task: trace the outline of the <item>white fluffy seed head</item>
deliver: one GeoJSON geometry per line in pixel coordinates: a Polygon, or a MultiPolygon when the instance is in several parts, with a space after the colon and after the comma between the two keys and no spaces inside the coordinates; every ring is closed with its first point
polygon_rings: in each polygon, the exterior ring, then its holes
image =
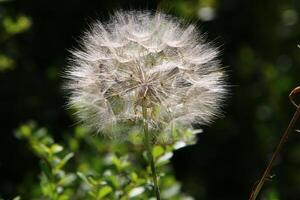
{"type": "Polygon", "coordinates": [[[184,23],[176,18],[159,12],[153,13],[146,11],[117,11],[106,24],[98,21],[92,25],[90,30],[86,31],[81,41],[81,48],[71,51],[72,55],[69,66],[64,74],[67,79],[65,86],[69,92],[69,106],[76,108],[79,119],[94,131],[116,138],[127,138],[125,126],[137,127],[143,119],[142,112],[142,107],[147,107],[149,116],[147,121],[154,132],[171,137],[173,128],[184,127],[191,127],[192,123],[207,124],[220,115],[220,109],[226,93],[226,86],[224,82],[225,75],[217,58],[218,50],[205,42],[195,25],[184,23]]]}

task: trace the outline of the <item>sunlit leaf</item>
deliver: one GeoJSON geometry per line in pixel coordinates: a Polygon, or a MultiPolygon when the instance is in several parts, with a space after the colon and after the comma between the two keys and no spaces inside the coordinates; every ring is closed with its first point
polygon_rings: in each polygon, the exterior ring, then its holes
{"type": "Polygon", "coordinates": [[[164,153],[164,148],[160,146],[154,146],[152,152],[154,159],[155,160],[159,157],[164,153]]]}
{"type": "Polygon", "coordinates": [[[68,154],[63,158],[59,164],[58,163],[55,169],[58,170],[64,167],[65,165],[74,155],[73,153],[70,153],[68,154]]]}
{"type": "Polygon", "coordinates": [[[53,144],[51,147],[51,152],[54,154],[61,152],[63,149],[63,147],[62,146],[57,144],[53,144]]]}
{"type": "Polygon", "coordinates": [[[41,165],[40,163],[42,171],[44,175],[45,175],[48,180],[52,180],[53,177],[52,172],[50,167],[45,161],[41,161],[41,165]]]}
{"type": "Polygon", "coordinates": [[[68,174],[70,175],[66,175],[61,178],[61,179],[58,183],[58,185],[65,186],[69,185],[76,180],[76,176],[73,174],[68,174]]]}
{"type": "Polygon", "coordinates": [[[169,163],[171,158],[172,158],[173,154],[172,152],[169,152],[165,154],[159,158],[158,158],[157,162],[157,166],[161,166],[166,164],[169,163]]]}
{"type": "Polygon", "coordinates": [[[103,187],[99,190],[98,197],[98,198],[102,198],[106,196],[112,192],[112,188],[109,186],[105,186],[103,187]]]}
{"type": "Polygon", "coordinates": [[[145,191],[145,188],[143,187],[136,187],[131,190],[130,191],[128,195],[131,199],[132,198],[140,195],[145,191]]]}
{"type": "Polygon", "coordinates": [[[92,186],[92,185],[86,176],[86,175],[80,172],[77,172],[78,177],[82,180],[85,181],[83,182],[90,186],[92,186]]]}
{"type": "Polygon", "coordinates": [[[1,54],[0,55],[0,72],[7,71],[5,70],[13,69],[15,64],[15,61],[11,58],[5,55],[1,54]]]}
{"type": "Polygon", "coordinates": [[[13,199],[14,200],[21,200],[21,198],[22,197],[18,196],[13,199]]]}
{"type": "Polygon", "coordinates": [[[3,26],[5,31],[9,34],[17,34],[22,32],[30,28],[31,24],[31,22],[29,18],[25,16],[21,15],[21,16],[16,17],[16,19],[14,19],[10,17],[5,17],[3,21],[3,26]]]}

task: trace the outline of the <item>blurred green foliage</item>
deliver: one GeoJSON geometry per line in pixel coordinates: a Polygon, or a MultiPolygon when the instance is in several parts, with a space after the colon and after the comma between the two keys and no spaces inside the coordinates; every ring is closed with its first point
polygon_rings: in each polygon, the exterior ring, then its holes
{"type": "MultiPolygon", "coordinates": [[[[14,40],[15,35],[22,33],[27,30],[31,27],[31,20],[27,17],[21,14],[19,14],[15,16],[10,16],[9,14],[5,14],[5,11],[4,13],[0,13],[0,46],[1,44],[0,53],[0,73],[10,69],[13,69],[15,66],[14,56],[9,54],[13,54],[11,51],[12,45],[11,47],[12,40],[14,40]]],[[[0,5],[0,10],[1,8],[1,3],[0,5]]]]}
{"type": "MultiPolygon", "coordinates": [[[[96,136],[89,135],[85,129],[79,126],[74,128],[74,137],[69,136],[65,138],[63,145],[57,144],[45,128],[38,128],[35,123],[32,122],[27,124],[23,124],[16,132],[16,136],[21,139],[26,139],[32,151],[40,160],[40,184],[36,183],[29,186],[26,191],[22,191],[22,186],[20,187],[25,199],[40,199],[59,200],[80,199],[89,200],[114,199],[118,200],[137,199],[154,199],[151,173],[150,168],[147,164],[147,157],[145,152],[143,146],[138,146],[128,143],[118,143],[111,141],[105,141],[96,136]]],[[[153,150],[153,154],[156,165],[159,172],[159,179],[161,190],[162,199],[183,200],[192,200],[193,198],[186,195],[181,192],[181,185],[176,180],[172,174],[172,170],[168,165],[175,149],[182,148],[188,144],[184,142],[177,142],[172,145],[162,146],[154,146],[153,150]]]]}
{"type": "MultiPolygon", "coordinates": [[[[65,188],[59,195],[81,195],[90,198],[103,187],[102,195],[113,195],[116,191],[113,182],[109,180],[109,173],[104,175],[105,169],[117,174],[123,169],[129,177],[122,176],[122,180],[134,180],[135,175],[129,173],[135,172],[140,180],[146,181],[148,174],[136,173],[133,168],[146,168],[145,157],[134,157],[140,165],[126,165],[119,170],[111,160],[111,156],[115,157],[122,163],[126,161],[132,163],[131,156],[124,158],[120,151],[133,155],[139,149],[129,149],[119,144],[107,144],[91,135],[87,137],[85,131],[78,127],[74,131],[70,126],[74,121],[64,108],[65,102],[60,88],[62,71],[68,54],[66,50],[76,46],[76,40],[89,22],[95,19],[106,20],[110,11],[120,8],[127,9],[133,8],[154,10],[159,9],[185,19],[199,22],[199,27],[214,44],[221,46],[222,53],[220,57],[224,65],[228,66],[229,81],[232,85],[231,91],[232,97],[228,102],[225,118],[217,121],[215,125],[208,128],[204,127],[204,133],[198,136],[199,140],[197,144],[177,151],[172,158],[172,163],[176,176],[182,183],[182,190],[192,195],[195,199],[224,200],[236,200],[247,199],[253,185],[261,174],[266,162],[278,141],[292,114],[294,108],[289,103],[287,97],[291,89],[299,84],[300,64],[300,51],[297,47],[300,36],[299,18],[300,14],[300,1],[296,0],[178,0],[149,1],[135,0],[85,1],[77,0],[69,1],[53,0],[35,1],[31,0],[17,1],[0,1],[0,88],[1,118],[0,153],[0,194],[7,200],[22,193],[22,199],[30,199],[38,198],[42,195],[53,195],[57,188],[65,188]],[[28,145],[39,158],[34,157],[22,141],[16,140],[13,133],[17,126],[32,118],[47,129],[41,129],[32,125],[23,125],[29,129],[30,136],[21,136],[33,145],[46,147],[39,151],[28,145]],[[59,170],[53,170],[58,164],[55,160],[62,161],[70,152],[75,155],[59,170]],[[95,181],[103,178],[104,185],[89,186],[95,181]],[[75,177],[61,183],[65,176],[61,173],[75,177]],[[62,151],[55,153],[50,148],[55,144],[60,145],[53,148],[62,151]],[[37,168],[39,161],[45,164],[43,168],[37,168]],[[37,132],[43,132],[44,136],[38,136],[37,132]],[[38,172],[41,179],[36,179],[38,172]],[[76,194],[75,187],[80,193],[76,194]]],[[[261,200],[298,200],[300,195],[300,134],[293,134],[290,139],[273,171],[274,177],[263,188],[261,200]]],[[[180,188],[167,166],[160,169],[162,179],[169,176],[176,192],[180,188]]],[[[133,183],[137,188],[135,192],[145,191],[141,195],[149,194],[150,189],[145,182],[133,183]]],[[[125,188],[136,188],[125,181],[125,188]]],[[[157,152],[161,151],[158,146],[157,152]]]]}

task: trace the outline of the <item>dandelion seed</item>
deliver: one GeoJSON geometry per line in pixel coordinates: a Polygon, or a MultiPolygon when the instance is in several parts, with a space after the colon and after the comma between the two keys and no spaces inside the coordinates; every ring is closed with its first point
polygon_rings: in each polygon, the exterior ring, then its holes
{"type": "Polygon", "coordinates": [[[143,120],[142,107],[146,107],[149,114],[147,121],[151,130],[156,130],[159,134],[172,135],[173,127],[191,127],[193,123],[208,124],[220,115],[220,109],[226,93],[226,86],[224,82],[224,72],[217,57],[219,51],[209,43],[205,42],[195,25],[186,23],[173,17],[159,12],[153,13],[146,11],[117,11],[107,23],[97,22],[93,24],[90,30],[86,31],[82,39],[81,48],[71,51],[72,55],[69,66],[65,74],[67,81],[65,86],[69,92],[69,106],[77,109],[77,115],[82,122],[96,132],[106,134],[111,137],[126,137],[125,133],[116,127],[127,124],[137,125],[139,121],[143,120]]]}

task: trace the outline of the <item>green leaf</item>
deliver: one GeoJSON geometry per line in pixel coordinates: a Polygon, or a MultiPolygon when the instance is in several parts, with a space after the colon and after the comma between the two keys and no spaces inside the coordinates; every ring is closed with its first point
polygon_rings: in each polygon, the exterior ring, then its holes
{"type": "Polygon", "coordinates": [[[98,198],[102,198],[106,196],[112,192],[113,191],[111,187],[109,186],[105,186],[103,187],[99,190],[98,197],[98,198]]]}
{"type": "Polygon", "coordinates": [[[83,138],[86,134],[87,130],[83,127],[81,126],[77,126],[75,129],[75,136],[78,140],[79,139],[83,138]]]}
{"type": "Polygon", "coordinates": [[[119,170],[122,168],[122,164],[120,159],[118,157],[114,156],[112,157],[112,161],[116,168],[119,170]]]}
{"type": "Polygon", "coordinates": [[[0,72],[7,71],[5,70],[13,69],[15,65],[15,61],[11,58],[5,55],[1,54],[0,55],[0,72]]]}
{"type": "Polygon", "coordinates": [[[177,142],[173,144],[173,149],[176,150],[187,146],[187,143],[184,141],[177,141],[177,142]]]}
{"type": "Polygon", "coordinates": [[[38,155],[43,157],[47,157],[47,159],[49,159],[48,157],[51,153],[51,152],[50,148],[45,145],[42,143],[38,143],[34,141],[31,145],[33,150],[34,150],[34,152],[38,154],[38,155]]]}
{"type": "Polygon", "coordinates": [[[44,161],[41,161],[41,169],[43,173],[48,180],[52,180],[52,173],[51,169],[48,164],[44,161]]]}
{"type": "Polygon", "coordinates": [[[91,175],[90,174],[87,178],[89,182],[92,186],[96,187],[102,182],[100,180],[96,178],[91,175]]]}
{"type": "Polygon", "coordinates": [[[133,171],[130,175],[130,178],[132,182],[137,182],[138,178],[138,175],[134,172],[133,171]]]}
{"type": "Polygon", "coordinates": [[[162,191],[161,195],[165,198],[163,199],[170,199],[175,196],[179,196],[178,195],[180,192],[181,187],[180,184],[176,183],[172,184],[174,185],[170,185],[172,186],[167,188],[163,191],[162,191]]]}
{"type": "Polygon", "coordinates": [[[114,172],[116,171],[106,170],[103,174],[104,177],[103,177],[111,186],[115,188],[119,188],[121,183],[121,182],[118,176],[116,175],[119,174],[114,172]]]}
{"type": "Polygon", "coordinates": [[[78,177],[88,185],[91,187],[92,187],[92,185],[88,179],[86,175],[80,172],[77,172],[78,177]]]}
{"type": "Polygon", "coordinates": [[[14,200],[21,200],[21,198],[22,197],[18,196],[13,199],[14,200]]]}
{"type": "Polygon", "coordinates": [[[264,196],[266,200],[280,200],[278,193],[278,191],[276,191],[276,190],[272,188],[273,189],[270,189],[266,191],[264,196]]]}
{"type": "Polygon", "coordinates": [[[30,28],[31,24],[31,22],[29,18],[25,16],[19,16],[14,20],[13,18],[9,17],[5,17],[3,20],[3,25],[4,29],[8,34],[12,35],[20,33],[30,28]]]}
{"type": "Polygon", "coordinates": [[[22,125],[20,129],[21,135],[22,136],[26,138],[30,136],[31,134],[31,130],[29,126],[27,125],[22,125]]]}
{"type": "Polygon", "coordinates": [[[158,159],[157,160],[157,166],[161,166],[166,164],[169,163],[171,158],[172,158],[173,154],[172,152],[167,152],[169,153],[166,153],[158,159]]]}
{"type": "Polygon", "coordinates": [[[145,188],[143,187],[136,187],[131,190],[130,191],[128,195],[131,199],[132,198],[140,195],[145,191],[145,188]]]}
{"type": "Polygon", "coordinates": [[[71,184],[76,178],[77,177],[73,174],[69,174],[62,177],[62,178],[58,183],[58,185],[63,186],[67,186],[71,184]]]}
{"type": "Polygon", "coordinates": [[[66,155],[61,161],[61,162],[58,163],[55,168],[55,171],[57,171],[64,167],[65,165],[74,155],[73,153],[70,153],[66,155]]]}
{"type": "Polygon", "coordinates": [[[51,152],[54,154],[61,152],[63,149],[63,147],[57,144],[53,144],[51,147],[51,152]]]}
{"type": "Polygon", "coordinates": [[[158,157],[160,157],[164,152],[164,148],[160,146],[154,146],[153,151],[152,149],[152,153],[155,161],[158,157]]]}

